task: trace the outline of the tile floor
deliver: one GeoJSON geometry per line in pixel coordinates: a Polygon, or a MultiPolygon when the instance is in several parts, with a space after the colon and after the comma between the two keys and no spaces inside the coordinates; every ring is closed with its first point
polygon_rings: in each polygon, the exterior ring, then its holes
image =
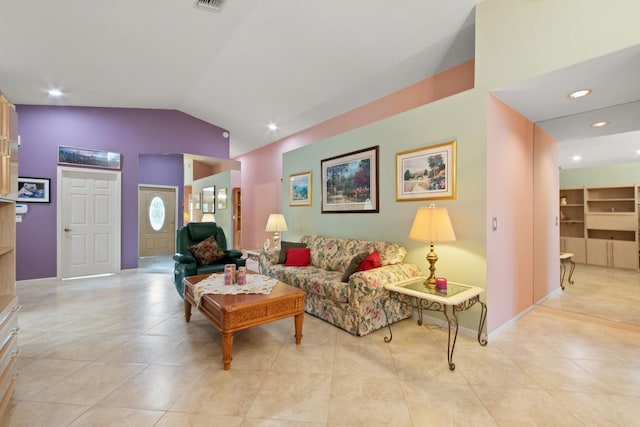
{"type": "Polygon", "coordinates": [[[221,341],[218,332],[199,314],[195,313],[190,324],[184,323],[182,303],[172,285],[168,266],[144,261],[144,267],[114,276],[59,282],[46,280],[18,283],[18,293],[23,309],[19,315],[21,352],[17,367],[20,373],[16,390],[0,426],[290,426],[627,426],[640,425],[640,352],[639,273],[578,266],[574,285],[556,293],[482,348],[472,336],[460,335],[454,357],[456,371],[450,372],[446,363],[446,331],[433,325],[418,326],[414,320],[399,321],[393,328],[393,342],[384,344],[385,329],[361,338],[354,337],[314,317],[305,316],[303,345],[295,346],[292,318],[237,333],[231,371],[221,369],[221,341]]]}

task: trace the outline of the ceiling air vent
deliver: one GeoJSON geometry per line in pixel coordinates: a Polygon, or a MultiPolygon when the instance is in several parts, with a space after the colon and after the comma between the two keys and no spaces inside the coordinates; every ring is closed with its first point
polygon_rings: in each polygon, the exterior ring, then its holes
{"type": "Polygon", "coordinates": [[[225,0],[196,0],[195,5],[195,7],[204,9],[217,12],[220,11],[225,0]]]}

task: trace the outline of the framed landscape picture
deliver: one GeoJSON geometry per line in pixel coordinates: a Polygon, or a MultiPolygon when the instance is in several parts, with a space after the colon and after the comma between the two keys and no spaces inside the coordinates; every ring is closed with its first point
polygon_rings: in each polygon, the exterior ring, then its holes
{"type": "Polygon", "coordinates": [[[196,210],[201,210],[201,194],[199,193],[194,193],[193,195],[192,193],[193,208],[196,210]]]}
{"type": "Polygon", "coordinates": [[[302,173],[290,175],[289,182],[289,206],[310,206],[312,203],[312,175],[310,171],[302,173]]]}
{"type": "Polygon", "coordinates": [[[378,159],[379,145],[361,150],[321,160],[322,186],[322,213],[379,213],[378,159]]]}
{"type": "Polygon", "coordinates": [[[226,209],[227,207],[227,193],[226,188],[222,188],[218,189],[216,198],[217,200],[217,205],[218,209],[226,209]]]}
{"type": "Polygon", "coordinates": [[[50,178],[40,178],[18,177],[18,194],[17,201],[21,202],[36,203],[50,203],[50,178]]]}
{"type": "Polygon", "coordinates": [[[423,148],[396,153],[396,201],[404,201],[444,199],[456,199],[456,140],[423,148]]]}
{"type": "Polygon", "coordinates": [[[62,146],[58,146],[58,163],[71,165],[121,170],[121,157],[120,153],[87,149],[82,149],[62,146]]]}

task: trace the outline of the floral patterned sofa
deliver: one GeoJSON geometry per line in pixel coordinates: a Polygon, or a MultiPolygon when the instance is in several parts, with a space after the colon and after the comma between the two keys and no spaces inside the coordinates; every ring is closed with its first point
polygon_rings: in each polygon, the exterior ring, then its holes
{"type": "Polygon", "coordinates": [[[411,317],[412,311],[410,307],[388,298],[389,294],[383,285],[417,276],[420,274],[418,266],[402,262],[406,254],[406,250],[401,244],[373,241],[308,235],[299,240],[310,249],[310,265],[303,267],[295,267],[278,264],[279,250],[273,249],[261,253],[259,260],[262,273],[304,290],[306,294],[304,303],[306,312],[325,320],[357,336],[363,336],[387,325],[387,316],[391,323],[411,317]],[[357,254],[376,250],[380,253],[381,267],[353,273],[346,282],[342,282],[343,273],[357,254]]]}

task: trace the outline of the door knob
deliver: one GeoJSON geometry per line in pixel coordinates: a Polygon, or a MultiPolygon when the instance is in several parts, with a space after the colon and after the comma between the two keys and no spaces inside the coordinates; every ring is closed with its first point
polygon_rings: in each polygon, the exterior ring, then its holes
{"type": "Polygon", "coordinates": [[[65,233],[66,232],[68,232],[72,231],[72,230],[68,228],[64,228],[65,233]]]}

